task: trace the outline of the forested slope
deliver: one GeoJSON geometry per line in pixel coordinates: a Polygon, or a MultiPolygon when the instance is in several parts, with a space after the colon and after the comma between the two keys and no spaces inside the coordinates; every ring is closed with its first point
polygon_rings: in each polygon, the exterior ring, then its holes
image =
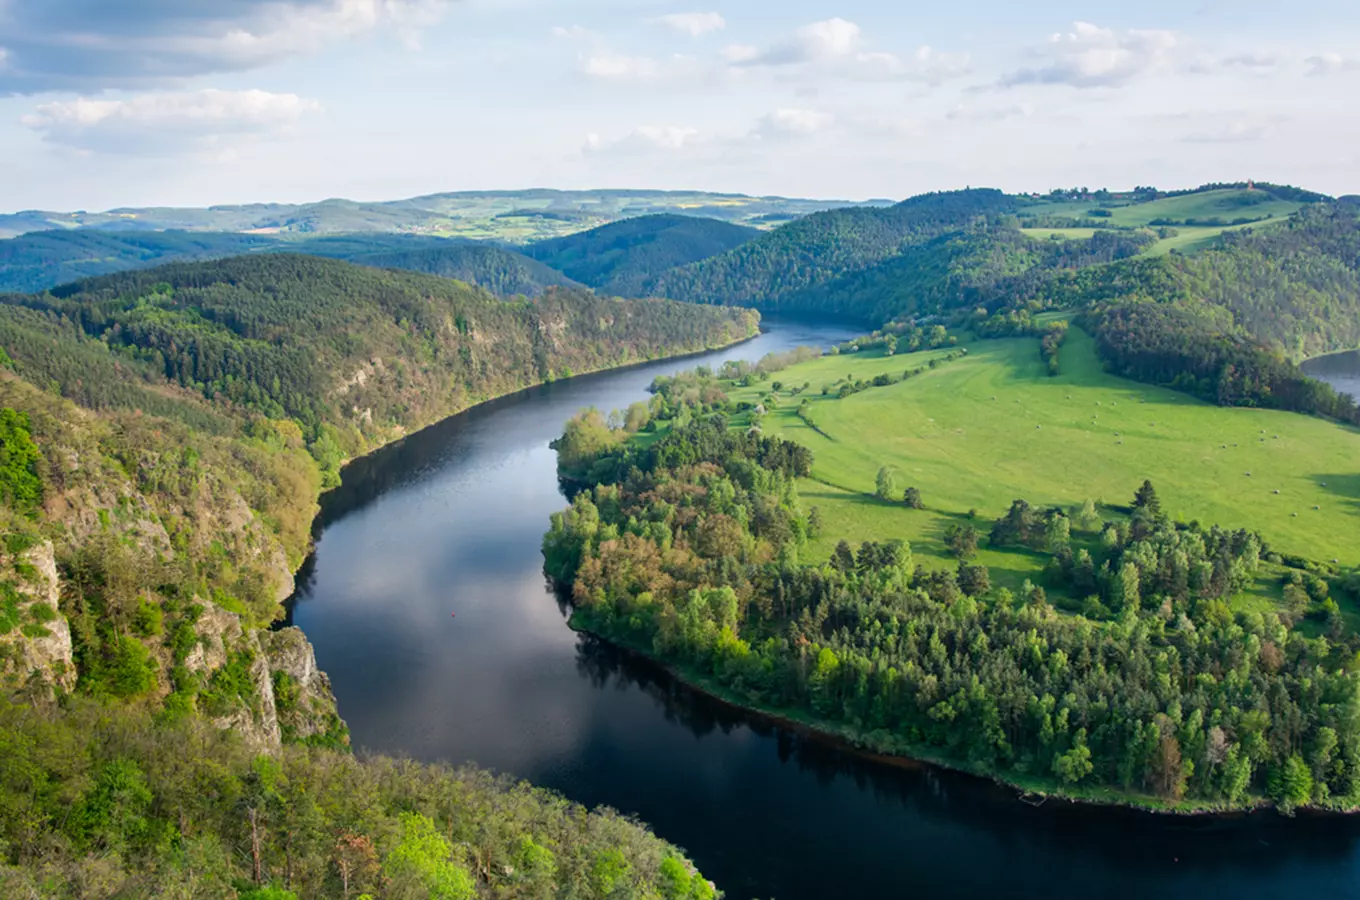
{"type": "Polygon", "coordinates": [[[285,240],[261,235],[201,232],[116,232],[92,229],[35,232],[0,242],[0,291],[27,292],[41,291],[82,279],[176,262],[215,259],[249,253],[297,253],[344,260],[367,266],[401,269],[462,280],[503,296],[537,296],[551,286],[572,286],[576,283],[560,273],[513,250],[490,243],[405,235],[365,234],[325,236],[285,240]]]}
{"type": "MultiPolygon", "coordinates": [[[[544,264],[515,251],[484,243],[460,242],[445,246],[422,249],[386,251],[344,257],[349,261],[361,265],[410,271],[459,280],[482,288],[503,297],[522,295],[536,298],[552,287],[582,287],[577,282],[544,264]]],[[[304,244],[302,250],[311,250],[304,244]]]]}
{"type": "Polygon", "coordinates": [[[274,243],[267,238],[247,234],[167,232],[114,232],[82,229],[35,232],[0,242],[0,291],[27,292],[45,290],[54,286],[114,272],[151,266],[167,261],[217,258],[244,253],[274,243]]]}
{"type": "Polygon", "coordinates": [[[760,230],[713,219],[679,215],[653,215],[624,220],[574,235],[529,245],[525,253],[576,280],[606,293],[624,296],[640,296],[651,281],[667,270],[719,255],[760,236],[760,230]]]}
{"type": "Polygon", "coordinates": [[[488,397],[565,374],[733,342],[755,333],[755,314],[657,301],[618,301],[572,290],[508,302],[458,282],[306,257],[270,255],[166,267],[89,281],[45,294],[7,296],[0,307],[0,895],[51,897],[117,896],[332,897],[365,890],[377,897],[610,896],[616,888],[636,896],[707,897],[713,892],[672,849],[611,814],[586,816],[554,798],[466,774],[346,757],[347,732],[305,637],[295,629],[271,630],[307,549],[319,493],[347,457],[488,397]],[[294,893],[252,894],[268,884],[294,893]]]}
{"type": "MultiPolygon", "coordinates": [[[[692,302],[755,306],[764,309],[795,309],[802,312],[821,312],[830,293],[811,291],[902,253],[907,247],[965,227],[978,218],[1001,215],[1014,210],[1017,201],[998,191],[981,189],[923,195],[885,209],[844,209],[815,214],[786,225],[722,255],[663,273],[644,286],[648,293],[692,302]]],[[[868,318],[872,311],[865,309],[862,317],[868,318]]]]}
{"type": "Polygon", "coordinates": [[[32,330],[75,327],[79,338],[95,340],[119,353],[125,366],[137,361],[187,391],[267,416],[297,420],[319,458],[332,469],[340,457],[371,447],[487,398],[570,374],[724,344],[754,334],[755,315],[741,311],[718,311],[662,301],[618,301],[581,291],[555,290],[536,300],[505,301],[454,280],[372,269],[306,256],[261,255],[108,276],[42,294],[8,297],[0,331],[21,371],[42,384],[57,380],[66,394],[85,404],[108,405],[109,383],[84,379],[68,353],[52,354],[32,330]],[[40,326],[14,310],[42,313],[40,326]]]}

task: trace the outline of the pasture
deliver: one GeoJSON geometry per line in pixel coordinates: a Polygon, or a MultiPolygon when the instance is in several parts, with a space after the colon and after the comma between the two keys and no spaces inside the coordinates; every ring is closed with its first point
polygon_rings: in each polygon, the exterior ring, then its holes
{"type": "MultiPolygon", "coordinates": [[[[1073,327],[1061,354],[1061,375],[1048,377],[1035,338],[970,343],[969,354],[904,382],[836,399],[834,385],[844,378],[869,379],[882,372],[897,375],[947,351],[889,357],[875,351],[824,357],[773,375],[784,387],[761,427],[809,446],[817,458],[804,493],[810,505],[819,505],[826,524],[823,553],[841,537],[857,540],[901,537],[911,541],[919,556],[946,558],[942,541],[945,528],[976,510],[976,527],[983,532],[1019,497],[1037,506],[1076,506],[1088,499],[1114,505],[1127,505],[1144,478],[1154,482],[1166,510],[1177,519],[1259,531],[1276,551],[1325,561],[1360,562],[1360,432],[1316,418],[1278,411],[1218,408],[1182,394],[1116,378],[1101,370],[1091,337],[1073,327]],[[921,491],[926,509],[918,512],[872,498],[879,468],[890,467],[900,489],[913,485],[921,491]],[[806,397],[816,430],[798,417],[797,406],[806,397]],[[810,385],[799,397],[788,396],[791,387],[810,385]]],[[[1037,571],[1043,561],[1009,553],[985,563],[1021,575],[1037,571]]],[[[758,401],[770,393],[770,383],[732,391],[735,400],[758,401]]]]}

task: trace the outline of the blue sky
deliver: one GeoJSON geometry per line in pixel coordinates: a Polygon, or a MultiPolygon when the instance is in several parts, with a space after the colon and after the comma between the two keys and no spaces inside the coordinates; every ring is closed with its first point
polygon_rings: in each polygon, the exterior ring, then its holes
{"type": "Polygon", "coordinates": [[[116,206],[393,198],[450,190],[540,186],[686,188],[860,199],[974,185],[1033,191],[1060,186],[1178,186],[1248,178],[1296,183],[1334,193],[1360,192],[1360,8],[1353,0],[1088,2],[967,0],[952,3],[720,0],[698,4],[623,0],[0,0],[0,209],[101,209],[116,206]]]}

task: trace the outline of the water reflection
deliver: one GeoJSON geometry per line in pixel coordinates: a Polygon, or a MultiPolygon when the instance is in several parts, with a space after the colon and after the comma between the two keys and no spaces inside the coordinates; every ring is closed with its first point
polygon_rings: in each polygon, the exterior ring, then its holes
{"type": "Polygon", "coordinates": [[[1352,352],[1335,354],[1306,361],[1301,367],[1306,374],[1329,384],[1338,391],[1349,394],[1360,401],[1360,350],[1352,352]]]}
{"type": "MultiPolygon", "coordinates": [[[[590,805],[606,804],[637,815],[686,849],[737,900],[748,898],[1122,896],[1352,897],[1360,892],[1357,822],[1335,819],[1282,822],[1270,815],[1227,822],[1193,822],[1049,804],[1034,810],[988,782],[929,769],[904,769],[878,764],[731,709],[674,682],[662,669],[571,632],[541,573],[540,543],[550,513],[564,506],[548,444],[579,407],[620,408],[642,397],[652,378],[697,362],[658,364],[550,385],[477,408],[348,466],[342,487],[324,499],[315,554],[303,573],[291,613],[314,642],[358,747],[428,759],[475,763],[530,779],[590,805]]],[[[705,358],[708,364],[852,336],[852,329],[779,322],[753,343],[705,358]]]]}

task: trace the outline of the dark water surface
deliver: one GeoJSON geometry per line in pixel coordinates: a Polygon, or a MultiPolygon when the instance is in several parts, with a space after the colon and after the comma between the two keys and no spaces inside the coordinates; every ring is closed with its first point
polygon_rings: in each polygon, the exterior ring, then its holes
{"type": "Polygon", "coordinates": [[[1305,373],[1314,378],[1328,383],[1338,391],[1349,394],[1360,401],[1360,351],[1352,351],[1317,358],[1304,362],[1301,367],[1305,373]]]}
{"type": "Polygon", "coordinates": [[[753,358],[801,344],[838,342],[851,334],[839,326],[773,321],[769,333],[746,345],[697,360],[659,364],[551,385],[471,411],[350,466],[343,486],[325,499],[315,557],[304,574],[292,618],[310,635],[358,747],[456,763],[470,762],[532,780],[588,805],[606,804],[641,817],[662,836],[684,847],[733,900],[943,897],[1319,898],[1360,897],[1360,820],[1256,815],[1230,821],[1187,821],[1110,810],[1026,806],[1008,791],[974,779],[928,769],[900,769],[873,763],[745,717],[679,686],[654,668],[571,632],[541,573],[540,543],[550,513],[565,506],[548,443],[579,407],[619,408],[641,398],[654,375],[731,358],[753,358]]]}

